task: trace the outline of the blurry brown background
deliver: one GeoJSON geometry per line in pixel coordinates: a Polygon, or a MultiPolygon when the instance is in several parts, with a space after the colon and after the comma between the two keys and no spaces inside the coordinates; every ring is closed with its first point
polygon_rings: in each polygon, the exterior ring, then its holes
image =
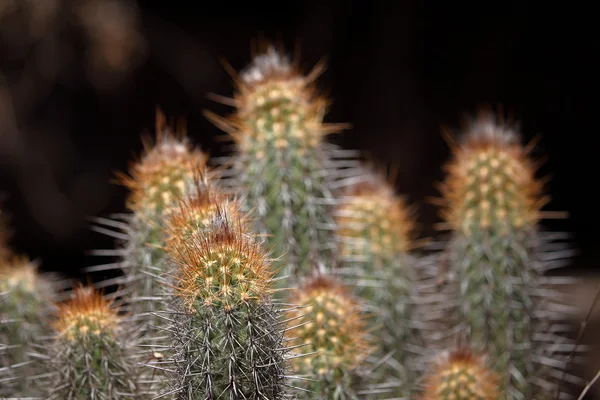
{"type": "Polygon", "coordinates": [[[153,129],[155,106],[160,105],[169,116],[187,116],[190,137],[216,157],[223,151],[214,137],[221,133],[200,114],[207,108],[224,115],[229,108],[209,101],[206,93],[232,94],[231,82],[218,60],[223,56],[238,70],[249,61],[251,40],[262,37],[282,42],[291,51],[299,44],[303,66],[309,68],[326,55],[329,67],[318,85],[334,99],[328,122],[352,122],[353,128],[335,139],[342,147],[362,149],[377,161],[398,166],[397,189],[419,204],[422,235],[432,235],[437,211],[423,200],[436,193],[433,183],[442,178],[440,166],[448,158],[448,149],[440,134],[440,126],[459,127],[463,113],[473,113],[479,106],[501,104],[520,121],[525,141],[540,133],[542,137],[535,155],[549,158],[539,174],[553,173],[549,188],[553,200],[547,209],[568,211],[569,219],[547,222],[549,229],[573,232],[573,244],[580,254],[563,273],[593,275],[598,273],[600,231],[596,196],[598,151],[594,143],[597,129],[592,119],[597,107],[596,95],[598,64],[594,62],[598,49],[591,9],[544,2],[458,3],[454,2],[309,0],[300,2],[211,2],[99,0],[0,0],[0,193],[14,233],[12,243],[16,249],[42,261],[44,270],[60,271],[77,279],[80,267],[97,264],[99,259],[85,255],[87,249],[112,247],[112,239],[90,231],[86,218],[124,211],[125,189],[111,183],[115,171],[126,170],[129,160],[141,150],[140,132],[153,129]]]}

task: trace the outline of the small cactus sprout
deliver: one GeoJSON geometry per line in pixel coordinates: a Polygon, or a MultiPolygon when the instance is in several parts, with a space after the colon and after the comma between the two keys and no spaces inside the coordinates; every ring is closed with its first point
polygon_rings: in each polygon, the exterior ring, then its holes
{"type": "Polygon", "coordinates": [[[121,399],[130,397],[141,398],[138,387],[135,363],[128,352],[132,350],[130,341],[134,336],[125,331],[126,322],[118,315],[118,310],[113,303],[92,288],[80,286],[75,288],[71,299],[58,305],[59,310],[54,326],[57,335],[44,358],[48,371],[48,380],[45,385],[47,399],[102,400],[121,399]]]}
{"type": "Polygon", "coordinates": [[[498,123],[492,114],[484,113],[471,125],[460,143],[453,145],[454,157],[447,167],[448,175],[442,187],[444,226],[453,232],[446,253],[450,269],[455,276],[454,297],[457,302],[455,317],[475,351],[489,351],[493,366],[501,376],[501,389],[510,399],[528,399],[542,391],[553,390],[552,380],[561,376],[551,369],[565,366],[560,360],[552,360],[554,352],[571,351],[572,345],[567,340],[554,334],[553,319],[560,321],[566,307],[559,308],[555,290],[548,290],[553,279],[542,276],[544,271],[554,266],[552,260],[564,258],[565,254],[556,251],[538,228],[538,220],[553,214],[540,211],[549,199],[542,195],[542,183],[535,178],[535,165],[529,158],[528,149],[520,145],[517,131],[508,125],[498,123]]]}
{"type": "Polygon", "coordinates": [[[374,373],[387,381],[391,375],[399,379],[394,390],[399,396],[407,396],[414,378],[410,374],[412,369],[408,366],[411,342],[413,346],[421,344],[416,340],[419,336],[412,321],[415,317],[414,296],[414,284],[416,280],[413,260],[409,253],[414,244],[413,236],[414,222],[411,209],[407,207],[403,199],[396,196],[392,187],[380,176],[373,173],[366,173],[361,181],[347,187],[339,201],[335,213],[338,239],[343,265],[339,270],[340,274],[355,290],[355,294],[365,299],[369,310],[375,316],[369,325],[381,326],[376,335],[382,340],[378,347],[378,356],[387,361],[374,373]]]}
{"type": "Polygon", "coordinates": [[[340,124],[326,124],[322,122],[326,111],[327,101],[316,94],[313,82],[323,69],[321,63],[305,76],[283,55],[270,46],[265,52],[256,56],[250,65],[235,78],[238,91],[230,103],[237,107],[237,113],[226,120],[208,112],[208,117],[229,134],[236,144],[237,152],[229,162],[233,167],[223,174],[226,182],[245,196],[247,209],[254,212],[257,232],[267,235],[268,246],[281,256],[277,262],[283,276],[293,278],[311,272],[315,263],[328,259],[331,253],[331,207],[335,203],[331,191],[333,182],[341,178],[341,151],[323,142],[325,136],[342,128],[340,124]]]}
{"type": "Polygon", "coordinates": [[[293,326],[287,333],[290,339],[290,345],[296,348],[305,356],[294,359],[295,372],[308,379],[295,383],[307,391],[302,394],[301,398],[322,400],[355,399],[361,398],[358,393],[368,390],[364,383],[363,369],[366,358],[371,354],[371,347],[367,339],[366,325],[360,310],[360,305],[351,295],[342,284],[330,277],[320,275],[305,282],[291,298],[289,302],[299,308],[288,311],[288,320],[293,321],[293,326]]]}
{"type": "Polygon", "coordinates": [[[33,342],[40,337],[49,334],[47,320],[53,310],[51,304],[55,293],[52,281],[38,273],[37,266],[24,256],[14,256],[0,261],[0,397],[36,396],[37,392],[31,382],[27,380],[25,376],[33,376],[39,371],[37,366],[30,357],[33,342]]]}
{"type": "Polygon", "coordinates": [[[226,207],[220,207],[220,211],[196,234],[190,235],[188,240],[170,240],[166,249],[174,265],[174,291],[166,317],[174,324],[168,328],[174,348],[173,354],[166,358],[174,363],[174,386],[166,393],[173,393],[175,400],[198,400],[224,398],[231,399],[274,400],[286,398],[285,374],[286,370],[286,350],[283,344],[283,332],[279,324],[281,312],[271,300],[273,271],[268,258],[260,243],[242,229],[242,224],[235,221],[236,215],[228,216],[226,207]]]}
{"type": "Polygon", "coordinates": [[[495,371],[488,366],[484,356],[473,353],[466,349],[460,349],[452,352],[444,352],[436,361],[434,366],[426,376],[424,382],[424,390],[419,399],[423,400],[500,400],[499,377],[495,371]]]}

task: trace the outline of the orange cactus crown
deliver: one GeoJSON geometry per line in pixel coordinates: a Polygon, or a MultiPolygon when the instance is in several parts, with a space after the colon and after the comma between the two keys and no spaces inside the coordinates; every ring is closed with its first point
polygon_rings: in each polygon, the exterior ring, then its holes
{"type": "Polygon", "coordinates": [[[316,372],[320,375],[327,375],[340,368],[347,371],[351,371],[357,367],[368,357],[372,349],[366,337],[366,324],[360,312],[360,305],[342,284],[329,277],[317,276],[304,284],[295,292],[289,302],[300,307],[288,312],[288,317],[294,320],[296,327],[289,330],[286,334],[290,339],[293,345],[306,345],[305,349],[307,353],[317,353],[297,358],[301,370],[308,369],[316,372]]]}
{"type": "Polygon", "coordinates": [[[542,216],[541,209],[550,199],[546,196],[542,196],[542,182],[535,179],[536,166],[529,158],[530,149],[520,145],[518,133],[508,125],[498,123],[493,114],[484,112],[472,124],[460,143],[452,143],[453,158],[446,167],[447,177],[441,188],[443,198],[440,204],[443,208],[442,215],[446,222],[440,226],[444,229],[454,229],[468,233],[475,229],[487,229],[496,228],[503,231],[535,225],[542,216]]]}
{"type": "Polygon", "coordinates": [[[240,222],[232,223],[231,218],[237,217],[228,215],[226,209],[218,209],[214,216],[201,235],[193,235],[187,240],[173,241],[166,249],[173,260],[179,267],[175,279],[177,280],[176,291],[192,312],[199,303],[205,306],[221,305],[228,309],[233,309],[239,305],[251,301],[260,301],[264,296],[272,293],[272,281],[274,272],[271,268],[271,262],[259,242],[243,230],[240,222]]]}
{"type": "Polygon", "coordinates": [[[438,359],[436,364],[426,377],[424,384],[424,390],[421,400],[434,400],[452,398],[459,400],[496,400],[500,398],[499,377],[495,372],[487,367],[484,356],[472,353],[469,349],[460,349],[453,352],[445,353],[438,359]]]}
{"type": "Polygon", "coordinates": [[[91,286],[87,287],[80,285],[74,289],[72,298],[64,303],[58,305],[58,317],[54,325],[55,328],[61,336],[70,340],[83,337],[106,335],[112,336],[119,323],[118,309],[114,306],[113,302],[105,297],[91,286]]]}
{"type": "Polygon", "coordinates": [[[144,141],[144,153],[139,161],[131,166],[131,176],[120,175],[120,182],[131,190],[131,194],[127,202],[129,208],[136,212],[144,211],[161,212],[166,208],[173,206],[185,193],[194,176],[204,171],[208,157],[198,149],[190,146],[185,136],[187,130],[182,122],[176,129],[168,125],[164,115],[161,111],[157,109],[156,126],[156,143],[152,144],[149,140],[144,141]]]}
{"type": "MultiPolygon", "coordinates": [[[[391,256],[399,252],[405,253],[414,247],[413,239],[415,227],[415,223],[413,215],[414,210],[408,207],[403,199],[395,195],[393,188],[380,175],[370,174],[366,179],[351,186],[346,189],[336,210],[336,221],[338,235],[342,238],[347,238],[367,240],[371,251],[376,254],[391,256]]],[[[346,253],[356,247],[356,251],[363,251],[360,247],[349,244],[341,249],[346,253]]]]}

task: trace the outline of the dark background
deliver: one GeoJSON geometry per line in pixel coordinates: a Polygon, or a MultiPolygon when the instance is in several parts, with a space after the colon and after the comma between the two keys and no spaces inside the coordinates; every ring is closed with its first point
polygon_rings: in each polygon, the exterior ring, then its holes
{"type": "MultiPolygon", "coordinates": [[[[169,116],[186,116],[190,138],[215,157],[222,153],[221,144],[213,139],[222,133],[200,114],[204,108],[226,115],[231,109],[206,99],[207,92],[232,95],[231,80],[218,61],[223,56],[237,71],[249,62],[251,40],[262,37],[282,42],[290,52],[299,45],[302,64],[307,70],[326,55],[329,67],[317,85],[334,100],[326,122],[350,122],[353,128],[334,139],[345,148],[362,150],[377,162],[398,167],[397,190],[419,205],[419,219],[423,236],[435,235],[432,225],[437,219],[436,209],[425,202],[426,197],[438,194],[432,185],[443,178],[440,166],[448,159],[448,149],[439,131],[442,125],[459,128],[462,115],[475,113],[479,106],[501,104],[520,121],[524,142],[539,134],[543,135],[534,155],[548,158],[539,175],[552,174],[548,189],[553,199],[547,209],[567,211],[570,218],[546,223],[553,230],[573,232],[573,244],[580,254],[564,272],[568,274],[597,274],[600,238],[597,187],[596,117],[597,33],[592,11],[572,3],[492,2],[467,3],[408,1],[378,1],[229,2],[141,1],[125,28],[112,28],[111,32],[124,31],[125,41],[112,42],[105,32],[95,43],[107,52],[126,46],[119,61],[99,72],[90,70],[90,45],[69,8],[76,2],[51,0],[60,10],[53,26],[41,34],[33,29],[30,12],[16,9],[2,17],[2,0],[0,6],[0,192],[4,195],[3,208],[14,234],[11,243],[16,250],[42,260],[42,268],[80,278],[79,268],[99,263],[98,259],[85,254],[88,249],[113,247],[112,239],[90,231],[86,218],[124,211],[125,189],[112,183],[116,171],[127,171],[128,162],[141,151],[140,132],[153,129],[155,106],[160,105],[169,116]]],[[[113,21],[106,18],[102,23],[111,28],[113,21]]]]}

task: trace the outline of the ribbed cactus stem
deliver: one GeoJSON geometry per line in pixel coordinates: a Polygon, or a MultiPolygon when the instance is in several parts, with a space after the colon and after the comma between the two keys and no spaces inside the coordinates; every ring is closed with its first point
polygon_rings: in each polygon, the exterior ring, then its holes
{"type": "Polygon", "coordinates": [[[131,306],[129,310],[133,313],[152,331],[152,327],[160,325],[162,321],[153,314],[158,311],[162,302],[160,298],[165,288],[157,279],[166,272],[163,249],[164,241],[164,213],[174,207],[195,187],[200,174],[204,171],[207,156],[189,145],[185,133],[185,127],[181,125],[175,133],[167,124],[163,113],[157,110],[156,139],[155,144],[145,143],[145,152],[140,161],[131,166],[131,177],[122,176],[122,181],[131,191],[127,206],[133,211],[133,217],[128,228],[129,234],[124,261],[128,283],[132,290],[131,306]]]}
{"type": "Polygon", "coordinates": [[[467,349],[461,349],[451,352],[445,352],[439,356],[427,374],[424,381],[424,390],[419,400],[500,400],[499,377],[487,364],[486,358],[482,355],[473,353],[467,349]]]}
{"type": "Polygon", "coordinates": [[[57,334],[52,344],[46,347],[47,351],[45,360],[49,376],[44,388],[48,399],[99,400],[113,400],[127,398],[145,398],[141,394],[135,360],[130,352],[135,351],[130,342],[133,336],[126,329],[126,323],[118,314],[117,308],[93,288],[80,286],[75,289],[70,300],[59,305],[58,317],[54,325],[57,334]]]}
{"type": "Polygon", "coordinates": [[[460,142],[453,147],[454,156],[447,168],[448,174],[443,186],[445,227],[452,229],[452,239],[448,246],[448,253],[451,269],[456,275],[456,293],[458,304],[455,322],[462,324],[468,339],[476,350],[489,349],[494,368],[501,376],[501,386],[506,399],[528,399],[538,391],[536,377],[541,370],[539,364],[551,353],[539,339],[550,325],[546,311],[541,275],[545,267],[544,240],[538,232],[537,222],[542,216],[541,207],[549,200],[541,194],[541,182],[535,179],[535,168],[514,129],[497,123],[492,114],[484,114],[473,123],[460,142]]]}
{"type": "Polygon", "coordinates": [[[339,125],[323,123],[327,102],[316,94],[313,82],[321,70],[321,65],[305,76],[285,57],[270,46],[267,51],[255,57],[250,65],[236,78],[237,90],[233,100],[238,112],[226,120],[213,114],[207,115],[230,134],[236,145],[237,152],[231,161],[233,167],[226,176],[234,188],[245,195],[247,208],[255,213],[257,231],[268,235],[268,244],[280,257],[276,266],[283,267],[280,274],[294,278],[299,275],[309,273],[317,262],[328,258],[330,254],[331,219],[330,214],[334,199],[331,193],[330,183],[336,178],[335,160],[323,141],[327,134],[340,129],[339,125]]]}
{"type": "Polygon", "coordinates": [[[411,209],[407,207],[403,199],[396,196],[393,189],[381,176],[369,171],[364,174],[362,181],[347,187],[339,201],[335,212],[339,250],[344,264],[339,273],[354,289],[354,293],[365,300],[373,316],[369,325],[382,327],[377,332],[377,337],[381,339],[378,348],[377,356],[386,359],[383,365],[374,372],[383,383],[392,376],[398,379],[397,387],[393,389],[397,396],[408,396],[414,377],[409,363],[411,354],[409,348],[418,344],[418,333],[414,323],[414,289],[415,275],[414,266],[409,251],[414,246],[413,235],[414,222],[411,209]]]}
{"type": "MultiPolygon", "coordinates": [[[[286,363],[282,329],[279,318],[281,312],[271,301],[273,272],[269,260],[260,243],[244,230],[238,216],[229,214],[227,207],[218,205],[218,210],[207,224],[202,222],[196,233],[183,231],[196,225],[171,227],[170,231],[186,235],[182,241],[176,238],[169,240],[166,248],[174,265],[175,293],[172,297],[167,315],[173,325],[168,329],[175,347],[173,356],[169,359],[175,364],[174,385],[171,389],[175,399],[198,400],[223,398],[234,399],[284,399],[286,394],[284,378],[286,363]]],[[[203,217],[187,208],[184,213],[174,217],[176,222],[186,224],[191,221],[205,221],[203,217]]]]}
{"type": "Polygon", "coordinates": [[[294,360],[295,373],[309,379],[294,383],[308,391],[302,393],[302,399],[329,400],[352,399],[362,398],[358,393],[367,391],[367,381],[363,375],[366,359],[372,350],[367,339],[365,322],[361,313],[360,304],[341,283],[330,277],[318,276],[305,282],[291,298],[290,303],[299,307],[288,312],[288,320],[294,321],[288,333],[292,346],[298,346],[297,353],[306,355],[294,360]]]}
{"type": "Polygon", "coordinates": [[[25,397],[39,395],[32,380],[25,379],[39,373],[39,367],[29,355],[33,350],[32,344],[41,337],[49,334],[47,322],[53,311],[52,302],[55,292],[51,281],[40,275],[37,271],[37,266],[25,257],[12,256],[0,262],[0,397],[25,397]]]}

